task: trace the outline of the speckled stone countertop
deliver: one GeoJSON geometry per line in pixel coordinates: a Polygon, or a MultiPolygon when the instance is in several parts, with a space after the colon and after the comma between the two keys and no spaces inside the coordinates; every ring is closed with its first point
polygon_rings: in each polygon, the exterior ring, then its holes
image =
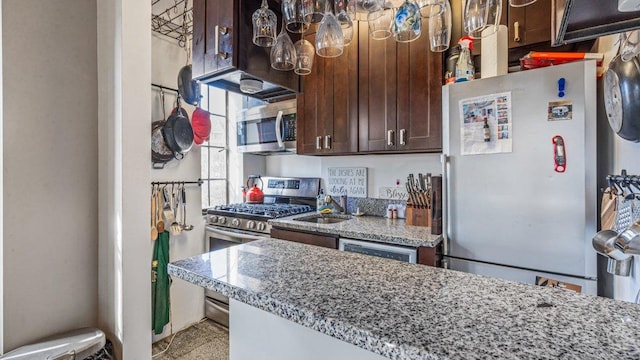
{"type": "Polygon", "coordinates": [[[220,292],[229,297],[359,347],[392,359],[640,359],[640,305],[580,294],[565,290],[539,287],[438,268],[407,263],[275,239],[264,239],[182,260],[169,264],[169,274],[194,284],[220,292]]]}
{"type": "Polygon", "coordinates": [[[406,224],[404,219],[390,219],[372,216],[352,216],[350,220],[332,224],[319,224],[293,220],[295,218],[310,216],[306,214],[304,215],[297,215],[275,219],[268,221],[273,226],[288,229],[333,234],[348,238],[374,241],[378,242],[395,244],[413,247],[425,246],[428,247],[436,247],[442,240],[442,235],[431,235],[431,228],[427,227],[414,226],[406,224]]]}

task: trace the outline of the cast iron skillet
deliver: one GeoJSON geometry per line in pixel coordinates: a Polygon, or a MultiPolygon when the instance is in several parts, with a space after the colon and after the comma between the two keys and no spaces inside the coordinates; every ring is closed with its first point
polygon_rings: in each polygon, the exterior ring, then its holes
{"type": "Polygon", "coordinates": [[[635,142],[640,142],[640,105],[640,60],[637,55],[630,60],[625,62],[618,55],[609,63],[609,68],[605,74],[604,79],[604,97],[605,107],[610,126],[619,136],[627,140],[635,142]]]}
{"type": "Polygon", "coordinates": [[[197,105],[199,102],[201,97],[200,92],[200,88],[197,82],[192,79],[192,65],[187,65],[182,67],[178,75],[178,88],[180,95],[184,100],[186,102],[192,105],[197,105]]]}
{"type": "Polygon", "coordinates": [[[163,136],[162,131],[166,121],[162,120],[152,122],[151,140],[152,160],[153,164],[161,164],[162,168],[166,162],[168,162],[174,158],[174,154],[172,150],[168,148],[163,136]]]}
{"type": "Polygon", "coordinates": [[[185,157],[183,155],[191,149],[193,142],[193,131],[185,110],[181,108],[178,101],[178,106],[171,114],[162,130],[164,138],[168,146],[173,152],[176,159],[180,160],[185,157]]]}

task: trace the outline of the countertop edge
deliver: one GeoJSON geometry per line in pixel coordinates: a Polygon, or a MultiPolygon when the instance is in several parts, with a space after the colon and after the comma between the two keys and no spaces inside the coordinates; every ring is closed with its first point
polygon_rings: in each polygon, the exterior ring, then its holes
{"type": "Polygon", "coordinates": [[[277,219],[269,220],[269,224],[274,227],[289,230],[295,230],[328,234],[355,239],[382,243],[386,243],[416,248],[423,247],[436,248],[443,240],[443,235],[433,235],[436,240],[423,240],[409,239],[399,236],[395,236],[376,234],[369,234],[364,232],[344,230],[331,226],[324,227],[320,228],[316,225],[303,223],[295,224],[289,222],[290,219],[285,218],[283,219],[277,219]]]}
{"type": "Polygon", "coordinates": [[[168,268],[168,274],[179,278],[197,286],[218,292],[228,297],[310,329],[331,337],[385,357],[402,360],[411,360],[413,357],[406,357],[405,354],[421,354],[425,359],[434,360],[441,358],[431,353],[425,353],[423,349],[403,344],[393,344],[387,339],[379,338],[370,332],[353,327],[337,319],[324,318],[307,309],[300,309],[293,305],[276,299],[265,293],[257,293],[229,285],[215,279],[211,279],[169,263],[168,268]],[[298,318],[292,314],[301,314],[298,318]],[[190,280],[195,279],[197,283],[190,280]],[[212,286],[202,286],[206,284],[212,286]],[[303,320],[308,319],[308,323],[303,320]]]}

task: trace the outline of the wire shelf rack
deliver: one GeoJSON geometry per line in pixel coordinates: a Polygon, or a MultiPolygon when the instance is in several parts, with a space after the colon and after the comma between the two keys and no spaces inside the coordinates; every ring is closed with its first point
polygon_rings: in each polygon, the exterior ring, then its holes
{"type": "Polygon", "coordinates": [[[192,36],[193,26],[193,5],[192,1],[186,0],[151,0],[152,10],[151,20],[153,32],[169,37],[177,41],[179,46],[185,48],[188,44],[192,36]]]}

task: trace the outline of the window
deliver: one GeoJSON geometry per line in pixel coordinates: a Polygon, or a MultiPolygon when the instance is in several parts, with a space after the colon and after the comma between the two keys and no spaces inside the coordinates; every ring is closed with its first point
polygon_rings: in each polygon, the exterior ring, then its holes
{"type": "Polygon", "coordinates": [[[223,90],[216,88],[202,85],[201,89],[202,97],[201,107],[210,113],[211,125],[210,139],[201,145],[201,178],[204,182],[202,186],[202,204],[203,208],[207,208],[217,205],[226,204],[228,201],[228,150],[227,93],[223,90]]]}

